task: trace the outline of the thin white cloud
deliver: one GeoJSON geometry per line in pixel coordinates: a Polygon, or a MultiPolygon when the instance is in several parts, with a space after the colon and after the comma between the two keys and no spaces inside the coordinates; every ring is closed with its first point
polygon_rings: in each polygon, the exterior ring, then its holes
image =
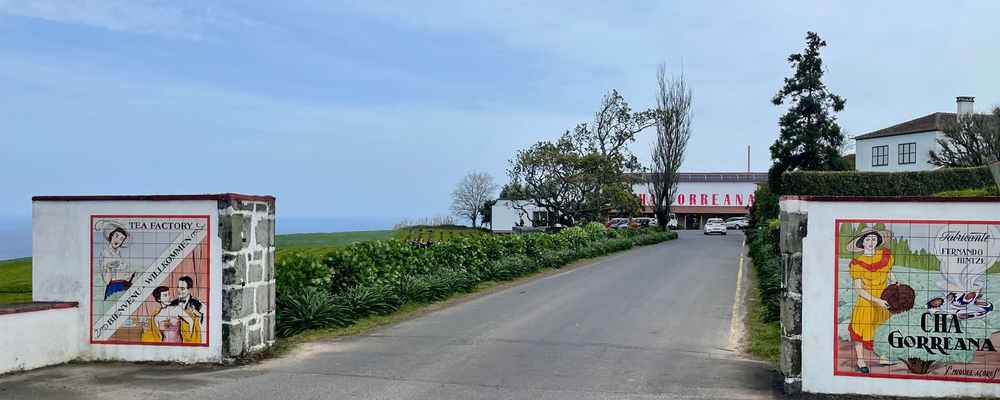
{"type": "Polygon", "coordinates": [[[188,3],[180,1],[169,2],[150,0],[0,0],[0,14],[39,19],[56,23],[75,24],[89,26],[113,31],[153,35],[177,39],[204,40],[208,28],[230,27],[240,25],[253,25],[253,21],[218,9],[206,6],[199,2],[188,3]]]}
{"type": "Polygon", "coordinates": [[[369,2],[350,3],[356,12],[427,30],[451,32],[484,33],[510,47],[534,49],[561,56],[569,61],[601,66],[619,66],[627,59],[630,63],[646,55],[635,49],[642,44],[656,38],[655,29],[663,27],[657,23],[667,11],[656,5],[633,8],[620,7],[617,3],[578,1],[566,2],[452,2],[432,1],[410,2],[369,2]]]}

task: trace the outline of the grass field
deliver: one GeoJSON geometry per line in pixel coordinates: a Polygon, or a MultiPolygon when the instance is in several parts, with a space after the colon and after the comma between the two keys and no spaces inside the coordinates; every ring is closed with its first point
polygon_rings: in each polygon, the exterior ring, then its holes
{"type": "Polygon", "coordinates": [[[745,351],[758,358],[769,362],[773,365],[777,365],[780,356],[781,338],[780,321],[765,322],[763,316],[764,311],[761,302],[761,295],[753,268],[749,268],[752,283],[749,287],[749,291],[746,340],[745,345],[745,351]]]}
{"type": "Polygon", "coordinates": [[[31,301],[31,258],[21,258],[10,260],[0,261],[0,297],[0,304],[5,303],[11,303],[31,301]]]}
{"type": "Polygon", "coordinates": [[[373,231],[338,232],[334,233],[312,233],[277,235],[276,234],[275,243],[278,255],[290,252],[298,252],[317,255],[325,253],[335,248],[345,246],[353,243],[374,240],[391,239],[395,232],[391,230],[378,230],[373,231]]]}
{"type": "Polygon", "coordinates": [[[460,226],[449,226],[445,227],[429,226],[414,226],[395,230],[395,237],[404,240],[431,241],[446,241],[457,237],[482,235],[489,233],[486,230],[460,226]]]}

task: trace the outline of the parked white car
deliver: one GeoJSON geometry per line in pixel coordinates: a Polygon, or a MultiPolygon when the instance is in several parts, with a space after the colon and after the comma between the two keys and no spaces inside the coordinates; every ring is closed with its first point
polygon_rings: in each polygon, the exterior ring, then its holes
{"type": "Polygon", "coordinates": [[[728,234],[725,222],[720,218],[709,218],[706,222],[703,228],[703,233],[706,235],[710,234],[717,233],[724,235],[728,234]]]}
{"type": "Polygon", "coordinates": [[[743,229],[749,226],[749,217],[730,217],[725,222],[727,229],[743,229]]]}

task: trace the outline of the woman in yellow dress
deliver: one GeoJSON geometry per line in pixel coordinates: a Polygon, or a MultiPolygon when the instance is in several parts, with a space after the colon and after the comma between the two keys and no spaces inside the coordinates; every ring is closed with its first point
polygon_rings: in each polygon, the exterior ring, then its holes
{"type": "MultiPolygon", "coordinates": [[[[891,282],[895,282],[895,277],[891,271],[894,259],[887,245],[891,238],[891,232],[865,228],[847,245],[847,250],[859,255],[854,256],[850,263],[850,274],[854,289],[857,295],[848,329],[854,344],[858,372],[866,373],[870,371],[864,358],[864,350],[874,351],[873,341],[876,329],[890,317],[889,304],[880,298],[883,291],[891,282]]],[[[878,362],[882,365],[890,365],[895,364],[881,355],[878,362]]]]}

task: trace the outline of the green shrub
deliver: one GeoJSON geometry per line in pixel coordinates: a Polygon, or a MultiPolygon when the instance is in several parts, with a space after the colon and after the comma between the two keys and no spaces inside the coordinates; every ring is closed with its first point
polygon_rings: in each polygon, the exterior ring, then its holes
{"type": "Polygon", "coordinates": [[[590,240],[587,231],[580,227],[572,227],[561,230],[558,234],[559,236],[565,238],[569,242],[570,246],[574,247],[579,247],[584,245],[590,240]]]}
{"type": "Polygon", "coordinates": [[[283,337],[287,337],[309,329],[316,329],[347,326],[353,323],[353,314],[350,308],[328,294],[325,290],[314,287],[305,287],[292,292],[288,292],[277,299],[276,326],[276,335],[283,337]]]}
{"type": "Polygon", "coordinates": [[[403,278],[395,287],[397,293],[404,301],[414,303],[425,303],[433,300],[434,298],[430,283],[426,277],[409,276],[403,278]]]}
{"type": "Polygon", "coordinates": [[[766,183],[760,183],[754,193],[754,202],[750,209],[750,222],[751,226],[756,226],[771,219],[778,218],[780,210],[779,197],[776,193],[771,192],[766,183]]]}
{"type": "Polygon", "coordinates": [[[781,180],[782,194],[793,195],[880,196],[925,196],[940,192],[984,187],[995,184],[987,166],[971,168],[946,168],[928,171],[900,172],[816,171],[798,171],[783,174],[781,180]]]}
{"type": "Polygon", "coordinates": [[[442,300],[448,297],[457,291],[458,282],[455,274],[444,272],[440,272],[428,276],[427,279],[429,285],[428,287],[431,295],[434,300],[442,300]]]}
{"type": "Polygon", "coordinates": [[[383,315],[396,311],[405,299],[400,298],[391,287],[378,285],[379,286],[357,286],[350,288],[333,297],[340,303],[343,304],[351,310],[353,317],[360,318],[372,315],[383,315]]]}
{"type": "Polygon", "coordinates": [[[933,194],[934,196],[945,197],[975,197],[998,196],[998,190],[996,185],[991,185],[986,187],[974,189],[969,189],[945,191],[933,194]]]}
{"type": "Polygon", "coordinates": [[[399,282],[405,276],[418,275],[430,272],[431,267],[428,259],[420,256],[424,253],[419,247],[397,240],[379,240],[356,243],[329,254],[325,260],[335,276],[339,273],[344,274],[345,279],[335,280],[331,290],[335,293],[347,288],[343,285],[359,286],[392,285],[399,282]]]}
{"type": "Polygon", "coordinates": [[[296,292],[304,288],[313,287],[320,287],[325,288],[329,286],[332,280],[331,270],[323,263],[321,258],[311,255],[300,253],[291,253],[278,258],[275,263],[276,292],[280,295],[286,293],[296,292]]]}
{"type": "Polygon", "coordinates": [[[673,239],[677,237],[677,232],[663,232],[655,231],[653,232],[648,232],[632,238],[633,243],[638,246],[654,244],[662,242],[673,239]]]}
{"type": "Polygon", "coordinates": [[[588,234],[590,240],[595,240],[602,239],[607,237],[607,228],[602,224],[598,222],[588,222],[583,228],[588,234]]]}
{"type": "Polygon", "coordinates": [[[765,322],[777,321],[780,317],[780,307],[781,285],[783,277],[783,271],[780,259],[778,246],[780,224],[775,220],[769,220],[767,225],[745,230],[747,236],[748,250],[757,279],[757,287],[761,303],[760,318],[765,322]]]}

